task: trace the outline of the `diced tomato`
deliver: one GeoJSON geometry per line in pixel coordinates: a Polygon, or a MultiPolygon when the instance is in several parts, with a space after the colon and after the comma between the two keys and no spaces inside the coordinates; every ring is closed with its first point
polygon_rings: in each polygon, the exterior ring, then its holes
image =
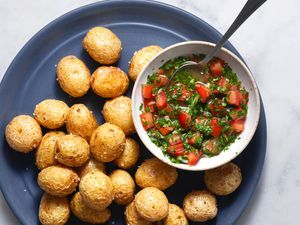
{"type": "Polygon", "coordinates": [[[225,107],[222,104],[222,100],[220,99],[214,99],[213,101],[209,102],[209,107],[211,112],[213,116],[223,116],[227,114],[225,107]]]}
{"type": "Polygon", "coordinates": [[[197,138],[201,138],[201,134],[198,130],[196,133],[194,133],[192,137],[187,140],[188,142],[188,144],[193,145],[197,145],[197,138]]]}
{"type": "Polygon", "coordinates": [[[161,90],[162,91],[159,91],[156,97],[156,105],[159,110],[164,109],[167,105],[167,98],[165,92],[161,90]]]}
{"type": "Polygon", "coordinates": [[[171,105],[167,104],[166,108],[164,110],[169,113],[172,112],[173,109],[172,109],[171,105]]]}
{"type": "Polygon", "coordinates": [[[218,119],[216,118],[212,118],[211,123],[212,131],[213,129],[212,136],[215,136],[213,137],[218,138],[220,136],[222,129],[222,125],[221,127],[218,123],[218,119]]]}
{"type": "Polygon", "coordinates": [[[153,127],[154,126],[153,121],[153,117],[151,112],[147,112],[149,113],[144,113],[140,115],[140,118],[143,126],[145,130],[147,130],[153,127]]]}
{"type": "Polygon", "coordinates": [[[245,115],[239,115],[239,112],[243,110],[239,105],[237,108],[231,110],[229,114],[230,116],[233,120],[237,119],[241,119],[245,118],[245,115]]]}
{"type": "Polygon", "coordinates": [[[244,130],[245,120],[246,119],[238,119],[231,121],[230,125],[232,130],[237,133],[239,133],[243,131],[244,130]]]}
{"type": "Polygon", "coordinates": [[[179,111],[178,118],[179,121],[182,127],[182,128],[186,129],[189,125],[191,121],[191,116],[187,113],[183,111],[179,111]]]}
{"type": "Polygon", "coordinates": [[[232,85],[230,88],[231,91],[237,91],[238,90],[237,85],[232,85]]]}
{"type": "Polygon", "coordinates": [[[165,70],[163,69],[159,69],[157,73],[158,75],[162,75],[165,74],[165,70]]]}
{"type": "Polygon", "coordinates": [[[210,63],[210,68],[212,75],[216,77],[220,75],[221,75],[222,71],[222,70],[224,63],[222,60],[218,59],[213,59],[210,63]]]}
{"type": "Polygon", "coordinates": [[[148,111],[150,112],[154,112],[155,110],[155,101],[151,99],[144,99],[144,109],[147,113],[148,111]]]}
{"type": "Polygon", "coordinates": [[[240,97],[241,101],[240,103],[244,105],[246,105],[248,102],[248,97],[249,99],[248,92],[243,92],[245,93],[240,93],[240,97]]]}
{"type": "Polygon", "coordinates": [[[169,154],[173,155],[177,157],[178,156],[183,155],[184,151],[184,145],[183,143],[179,143],[179,144],[169,146],[167,149],[169,153],[169,154]]]}
{"type": "Polygon", "coordinates": [[[175,134],[171,136],[168,141],[170,145],[175,145],[181,143],[182,143],[181,136],[179,134],[175,134]]]}
{"type": "Polygon", "coordinates": [[[207,140],[203,145],[203,151],[206,153],[210,154],[215,155],[219,153],[219,147],[216,139],[209,139],[211,140],[207,140]]]}
{"type": "Polygon", "coordinates": [[[196,83],[196,90],[200,96],[200,99],[202,103],[205,103],[208,99],[210,95],[210,91],[209,88],[202,84],[198,83],[196,83]]]}
{"type": "Polygon", "coordinates": [[[155,78],[154,83],[154,85],[158,87],[160,87],[164,86],[168,83],[169,79],[164,75],[159,75],[155,78]]]}
{"type": "Polygon", "coordinates": [[[145,84],[143,84],[142,87],[142,94],[145,99],[153,99],[152,88],[153,90],[153,85],[145,84]]]}
{"type": "Polygon", "coordinates": [[[185,89],[183,89],[181,90],[181,94],[180,98],[177,99],[180,101],[184,101],[190,97],[191,96],[191,92],[185,89]]]}
{"type": "Polygon", "coordinates": [[[229,91],[228,93],[228,97],[227,102],[232,105],[238,106],[240,105],[241,97],[239,92],[237,91],[229,91]]]}
{"type": "Polygon", "coordinates": [[[171,132],[174,128],[172,127],[162,127],[158,124],[155,124],[156,127],[163,136],[164,134],[164,136],[171,132]]]}
{"type": "Polygon", "coordinates": [[[200,151],[196,153],[194,152],[189,152],[186,156],[188,160],[188,164],[190,165],[194,165],[198,162],[201,157],[202,153],[201,151],[200,151]]]}

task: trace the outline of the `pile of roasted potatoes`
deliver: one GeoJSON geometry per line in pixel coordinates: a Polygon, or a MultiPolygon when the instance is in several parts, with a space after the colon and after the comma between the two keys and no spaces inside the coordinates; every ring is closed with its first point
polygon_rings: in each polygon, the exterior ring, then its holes
{"type": "Polygon", "coordinates": [[[129,136],[135,133],[131,110],[131,99],[123,95],[129,87],[129,78],[134,82],[143,68],[162,48],[158,46],[147,46],[136,52],[129,63],[128,75],[118,67],[106,66],[117,62],[121,55],[122,47],[120,39],[109,29],[102,27],[93,27],[85,36],[82,43],[83,47],[92,58],[102,65],[91,74],[85,63],[75,56],[67,56],[59,60],[57,67],[57,77],[58,83],[64,92],[73,97],[80,97],[86,94],[91,88],[94,93],[103,98],[108,98],[101,112],[106,122],[100,125],[91,111],[83,104],[75,104],[70,107],[65,102],[54,99],[46,99],[36,105],[33,113],[34,117],[27,115],[19,115],[12,119],[6,127],[6,140],[10,147],[16,151],[26,153],[36,150],[36,165],[40,171],[37,180],[39,186],[44,192],[40,202],[39,213],[39,220],[44,225],[62,225],[67,223],[71,212],[82,221],[94,224],[106,223],[111,217],[110,204],[114,202],[119,205],[124,205],[125,220],[128,225],[149,225],[153,224],[174,225],[188,225],[188,220],[200,222],[212,219],[217,215],[217,201],[215,195],[225,196],[231,193],[237,189],[242,179],[240,168],[233,163],[229,163],[216,169],[205,171],[204,178],[207,190],[194,190],[183,199],[183,207],[170,203],[163,191],[175,184],[178,177],[177,170],[154,157],[146,160],[137,168],[134,179],[126,170],[133,167],[139,158],[140,150],[139,144],[129,136]],[[121,169],[113,170],[110,174],[106,173],[106,163],[113,163],[121,169]],[[41,126],[50,130],[43,135],[41,126]],[[67,133],[58,130],[65,126],[67,133]],[[136,194],[136,183],[141,190],[136,194]]]}

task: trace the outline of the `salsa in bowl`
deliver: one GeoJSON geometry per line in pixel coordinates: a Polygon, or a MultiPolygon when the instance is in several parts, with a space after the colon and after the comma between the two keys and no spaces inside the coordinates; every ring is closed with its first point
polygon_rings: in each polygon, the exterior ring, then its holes
{"type": "Polygon", "coordinates": [[[165,162],[179,168],[190,170],[204,170],[219,166],[231,160],[241,153],[251,139],[256,129],[259,117],[259,96],[255,82],[249,70],[234,54],[223,48],[216,57],[209,62],[205,68],[206,83],[202,83],[186,72],[176,75],[171,85],[167,87],[168,79],[176,69],[186,61],[200,61],[214,44],[194,41],[177,44],[166,49],[152,60],[142,72],[135,84],[133,92],[133,116],[137,132],[148,149],[156,156],[165,162]]]}

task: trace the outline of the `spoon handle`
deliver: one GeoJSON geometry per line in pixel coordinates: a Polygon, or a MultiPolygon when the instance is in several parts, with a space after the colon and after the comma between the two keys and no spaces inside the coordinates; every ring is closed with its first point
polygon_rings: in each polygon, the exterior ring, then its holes
{"type": "Polygon", "coordinates": [[[239,14],[230,27],[217,44],[206,56],[200,63],[202,65],[204,65],[208,63],[208,62],[215,54],[224,44],[231,36],[247,19],[250,15],[258,9],[261,5],[267,1],[268,0],[248,0],[243,8],[239,14]]]}

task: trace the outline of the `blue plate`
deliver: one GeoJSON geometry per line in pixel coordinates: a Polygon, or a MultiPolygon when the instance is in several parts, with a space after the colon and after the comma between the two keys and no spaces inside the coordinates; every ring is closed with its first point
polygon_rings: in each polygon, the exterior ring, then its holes
{"type": "MultiPolygon", "coordinates": [[[[63,56],[71,54],[78,56],[87,64],[91,71],[95,70],[99,65],[90,58],[81,46],[82,39],[87,31],[94,26],[104,26],[113,30],[122,39],[123,49],[121,60],[115,65],[127,71],[128,62],[135,51],[146,45],[155,44],[165,47],[178,42],[189,40],[202,40],[216,42],[221,35],[215,29],[200,19],[180,9],[160,3],[151,1],[105,1],[82,7],[60,17],[48,25],[35,35],[23,48],[12,62],[4,77],[0,87],[1,110],[0,115],[0,144],[1,148],[0,167],[0,183],[3,194],[11,209],[23,225],[38,225],[38,211],[39,203],[42,192],[39,188],[36,181],[38,171],[34,164],[34,152],[26,155],[11,150],[5,140],[4,133],[6,124],[15,116],[19,114],[32,114],[36,104],[46,98],[54,98],[63,100],[70,105],[81,102],[91,108],[96,115],[99,122],[104,122],[100,111],[105,101],[91,92],[84,97],[76,99],[68,97],[59,87],[56,81],[55,65],[63,56]]],[[[266,149],[266,125],[265,116],[262,104],[259,126],[253,139],[245,151],[235,161],[240,165],[243,175],[243,182],[237,191],[226,197],[218,197],[218,216],[213,220],[202,224],[219,224],[225,225],[234,224],[245,208],[256,188],[263,166],[266,149]]],[[[171,203],[182,204],[183,197],[192,190],[204,188],[202,173],[179,171],[179,178],[176,185],[165,191],[171,203]]],[[[109,224],[124,224],[124,208],[112,204],[112,218],[109,224]]],[[[143,145],[139,164],[146,158],[151,156],[143,145]]],[[[68,224],[84,224],[72,216],[68,224]]],[[[231,44],[227,43],[225,47],[239,55],[231,44]]],[[[132,83],[126,95],[131,96],[132,83]]],[[[136,168],[130,171],[133,175],[136,168]]],[[[110,165],[109,170],[115,167],[110,165]]]]}

